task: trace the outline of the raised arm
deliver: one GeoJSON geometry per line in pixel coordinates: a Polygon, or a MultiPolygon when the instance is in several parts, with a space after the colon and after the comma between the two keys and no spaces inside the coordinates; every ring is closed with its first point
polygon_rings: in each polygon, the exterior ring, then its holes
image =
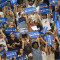
{"type": "Polygon", "coordinates": [[[46,41],[45,52],[48,54],[47,42],[46,41]]]}
{"type": "Polygon", "coordinates": [[[34,1],[36,2],[34,2],[37,7],[37,0],[34,1]]]}
{"type": "Polygon", "coordinates": [[[40,41],[39,37],[37,37],[37,41],[40,48],[40,41]]]}
{"type": "Polygon", "coordinates": [[[25,0],[26,3],[26,7],[28,7],[28,0],[25,0]]]}

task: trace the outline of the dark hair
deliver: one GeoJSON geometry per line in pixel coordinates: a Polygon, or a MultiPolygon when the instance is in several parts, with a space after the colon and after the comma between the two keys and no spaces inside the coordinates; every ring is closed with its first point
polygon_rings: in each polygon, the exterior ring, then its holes
{"type": "Polygon", "coordinates": [[[42,14],[42,16],[46,16],[47,19],[47,14],[42,14]]]}
{"type": "Polygon", "coordinates": [[[34,45],[37,44],[38,47],[38,42],[34,42],[33,41],[32,46],[34,49],[34,45]]]}
{"type": "Polygon", "coordinates": [[[22,38],[27,38],[27,34],[22,34],[22,38]]]}
{"type": "Polygon", "coordinates": [[[20,17],[21,13],[21,12],[19,12],[18,14],[20,17]]]}

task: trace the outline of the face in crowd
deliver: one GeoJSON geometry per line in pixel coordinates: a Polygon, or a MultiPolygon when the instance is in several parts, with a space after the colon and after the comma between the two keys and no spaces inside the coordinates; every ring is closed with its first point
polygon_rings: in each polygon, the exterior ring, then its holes
{"type": "Polygon", "coordinates": [[[32,7],[33,3],[32,1],[31,1],[29,1],[29,5],[31,5],[32,7]]]}

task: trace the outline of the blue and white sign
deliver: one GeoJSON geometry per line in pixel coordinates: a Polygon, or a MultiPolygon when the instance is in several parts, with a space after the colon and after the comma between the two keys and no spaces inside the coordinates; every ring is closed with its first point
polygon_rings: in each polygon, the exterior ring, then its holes
{"type": "Polygon", "coordinates": [[[29,8],[25,8],[24,10],[26,13],[27,14],[33,13],[35,10],[36,12],[36,8],[34,7],[27,7],[29,8]]]}
{"type": "Polygon", "coordinates": [[[41,5],[40,3],[40,8],[41,6],[46,7],[47,5],[47,3],[42,3],[41,5]]]}
{"type": "Polygon", "coordinates": [[[33,31],[35,32],[29,32],[28,35],[32,38],[40,37],[39,36],[39,32],[37,31],[33,31]]]}
{"type": "Polygon", "coordinates": [[[17,51],[15,49],[14,51],[10,51],[6,52],[6,55],[7,59],[15,57],[17,57],[17,51]]]}
{"type": "Polygon", "coordinates": [[[0,30],[2,27],[1,22],[0,24],[0,30]]]}
{"type": "Polygon", "coordinates": [[[60,29],[60,21],[56,21],[56,28],[59,29],[60,29]]]}
{"type": "Polygon", "coordinates": [[[53,35],[46,35],[46,41],[48,42],[47,45],[53,45],[54,44],[53,39],[53,35]]]}
{"type": "Polygon", "coordinates": [[[41,37],[44,38],[44,33],[43,32],[39,32],[41,37]]]}
{"type": "Polygon", "coordinates": [[[17,36],[18,38],[19,32],[19,31],[17,31],[14,33],[16,38],[17,36]]]}
{"type": "Polygon", "coordinates": [[[17,5],[17,0],[10,0],[11,2],[11,4],[12,6],[17,5]]]}
{"type": "Polygon", "coordinates": [[[53,14],[53,21],[55,21],[55,22],[59,20],[58,16],[56,15],[59,15],[59,12],[54,11],[53,14]]]}
{"type": "Polygon", "coordinates": [[[8,5],[8,1],[10,0],[0,0],[0,8],[4,8],[3,7],[8,5]]]}
{"type": "Polygon", "coordinates": [[[42,30],[43,33],[45,34],[48,28],[49,27],[44,27],[42,30]]]}
{"type": "Polygon", "coordinates": [[[9,28],[11,27],[6,27],[5,29],[5,33],[8,34],[12,32],[15,33],[15,27],[9,28]]]}
{"type": "Polygon", "coordinates": [[[16,57],[18,58],[15,60],[27,60],[26,55],[24,55],[20,57],[16,57]]]}
{"type": "Polygon", "coordinates": [[[57,5],[58,1],[59,0],[49,0],[49,4],[52,5],[57,5]]]}
{"type": "Polygon", "coordinates": [[[58,34],[59,36],[60,34],[60,30],[57,30],[58,34]]]}
{"type": "Polygon", "coordinates": [[[0,18],[0,23],[5,24],[7,24],[7,18],[1,17],[0,18]]]}
{"type": "Polygon", "coordinates": [[[22,22],[26,23],[26,18],[25,17],[21,17],[20,19],[19,17],[18,24],[20,24],[22,22]]]}
{"type": "Polygon", "coordinates": [[[19,21],[18,22],[20,34],[27,34],[28,32],[28,28],[26,24],[26,19],[23,17],[19,18],[19,21]]]}
{"type": "Polygon", "coordinates": [[[49,13],[49,7],[44,8],[46,7],[42,8],[40,8],[40,14],[45,14],[49,13]]]}
{"type": "Polygon", "coordinates": [[[0,50],[1,56],[2,57],[3,57],[5,50],[4,48],[1,52],[0,50]]]}

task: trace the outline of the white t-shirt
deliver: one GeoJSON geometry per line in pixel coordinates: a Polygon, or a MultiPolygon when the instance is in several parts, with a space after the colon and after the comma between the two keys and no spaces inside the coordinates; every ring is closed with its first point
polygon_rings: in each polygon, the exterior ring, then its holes
{"type": "Polygon", "coordinates": [[[0,12],[1,17],[5,17],[4,16],[3,12],[0,12]]]}
{"type": "Polygon", "coordinates": [[[50,24],[50,19],[46,18],[48,19],[42,19],[41,22],[43,26],[44,27],[48,27],[47,31],[48,30],[50,30],[51,29],[50,24]]]}
{"type": "Polygon", "coordinates": [[[1,40],[0,38],[0,44],[4,45],[6,47],[4,47],[6,51],[8,50],[7,47],[6,42],[3,37],[1,40]]]}
{"type": "Polygon", "coordinates": [[[42,52],[42,60],[47,60],[47,56],[45,52],[43,50],[42,52]]]}
{"type": "Polygon", "coordinates": [[[36,9],[38,13],[40,6],[37,6],[36,9]]]}
{"type": "Polygon", "coordinates": [[[18,14],[20,12],[16,12],[16,20],[17,22],[19,17],[18,14]]]}
{"type": "Polygon", "coordinates": [[[36,14],[32,15],[32,14],[27,17],[30,18],[34,21],[36,20],[36,17],[37,15],[39,20],[40,18],[41,17],[37,14],[36,16],[36,14]]]}

